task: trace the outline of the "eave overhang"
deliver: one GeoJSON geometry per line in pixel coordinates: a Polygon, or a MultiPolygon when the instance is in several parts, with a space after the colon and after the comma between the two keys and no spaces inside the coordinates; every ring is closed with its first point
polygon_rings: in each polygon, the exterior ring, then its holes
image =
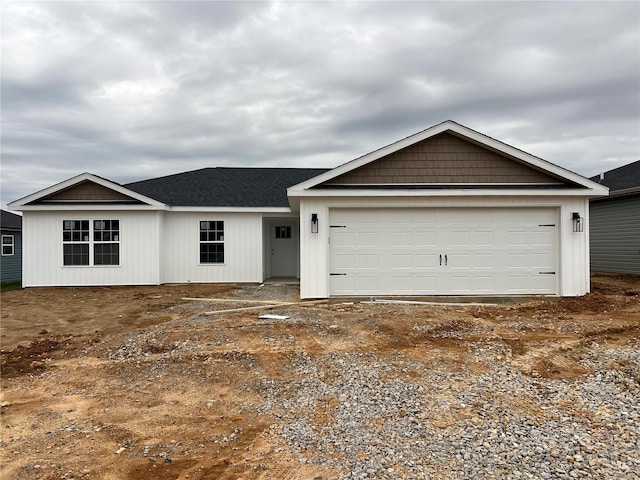
{"type": "Polygon", "coordinates": [[[498,196],[525,196],[529,197],[535,196],[597,197],[609,195],[607,189],[596,191],[573,188],[550,188],[546,189],[520,188],[513,189],[497,188],[466,188],[432,188],[428,189],[414,188],[402,188],[386,189],[382,188],[368,189],[318,189],[290,192],[291,199],[303,197],[454,197],[465,196],[469,197],[498,196]]]}

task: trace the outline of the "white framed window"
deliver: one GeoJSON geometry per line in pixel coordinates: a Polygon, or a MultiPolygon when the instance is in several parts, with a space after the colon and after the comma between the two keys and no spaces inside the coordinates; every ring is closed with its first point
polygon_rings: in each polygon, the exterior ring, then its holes
{"type": "Polygon", "coordinates": [[[199,238],[200,246],[200,264],[223,264],[225,259],[224,250],[224,221],[200,221],[200,234],[199,238]]]}
{"type": "Polygon", "coordinates": [[[1,240],[2,244],[2,256],[13,256],[15,251],[15,239],[14,235],[3,235],[1,240]]]}
{"type": "Polygon", "coordinates": [[[120,262],[120,231],[119,220],[63,220],[63,266],[70,266],[118,266],[120,262]]]}

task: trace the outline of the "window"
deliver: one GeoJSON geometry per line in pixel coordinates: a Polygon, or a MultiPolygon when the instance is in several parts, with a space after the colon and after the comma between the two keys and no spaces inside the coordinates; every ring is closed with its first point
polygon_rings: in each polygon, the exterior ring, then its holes
{"type": "Polygon", "coordinates": [[[119,265],[119,220],[94,220],[94,265],[119,265]]]}
{"type": "Polygon", "coordinates": [[[89,220],[63,220],[63,265],[68,266],[85,265],[89,265],[89,220]]]}
{"type": "Polygon", "coordinates": [[[291,226],[276,226],[275,237],[277,239],[290,239],[291,237],[291,226]]]}
{"type": "Polygon", "coordinates": [[[224,263],[224,221],[200,221],[200,264],[215,263],[224,263]]]}
{"type": "Polygon", "coordinates": [[[12,235],[2,235],[2,256],[10,256],[14,255],[14,236],[12,235]]]}
{"type": "Polygon", "coordinates": [[[88,220],[63,220],[63,265],[67,266],[112,265],[119,265],[119,220],[96,220],[92,222],[88,220]]]}

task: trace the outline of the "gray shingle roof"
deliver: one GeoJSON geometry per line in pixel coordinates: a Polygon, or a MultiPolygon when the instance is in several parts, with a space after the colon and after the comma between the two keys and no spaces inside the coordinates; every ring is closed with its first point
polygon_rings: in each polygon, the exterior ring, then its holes
{"type": "Polygon", "coordinates": [[[619,190],[637,187],[640,187],[640,160],[628,164],[611,170],[604,173],[604,179],[600,181],[600,177],[598,174],[590,179],[610,188],[611,192],[619,190]]]}
{"type": "Polygon", "coordinates": [[[7,229],[14,230],[22,230],[22,217],[20,216],[4,210],[0,210],[1,214],[0,219],[0,225],[3,230],[7,229]]]}
{"type": "Polygon", "coordinates": [[[328,169],[276,168],[234,168],[218,167],[216,168],[206,168],[128,184],[123,186],[138,193],[172,206],[267,207],[288,207],[287,188],[325,172],[328,169]]]}

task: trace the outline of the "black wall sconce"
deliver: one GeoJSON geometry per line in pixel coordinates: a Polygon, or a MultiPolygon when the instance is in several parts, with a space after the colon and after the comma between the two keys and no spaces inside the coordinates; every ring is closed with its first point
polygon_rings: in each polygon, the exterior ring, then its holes
{"type": "Polygon", "coordinates": [[[573,228],[573,232],[583,232],[583,219],[578,212],[573,212],[572,214],[573,228]]]}
{"type": "Polygon", "coordinates": [[[311,233],[318,233],[318,217],[317,213],[312,213],[311,216],[311,233]]]}

